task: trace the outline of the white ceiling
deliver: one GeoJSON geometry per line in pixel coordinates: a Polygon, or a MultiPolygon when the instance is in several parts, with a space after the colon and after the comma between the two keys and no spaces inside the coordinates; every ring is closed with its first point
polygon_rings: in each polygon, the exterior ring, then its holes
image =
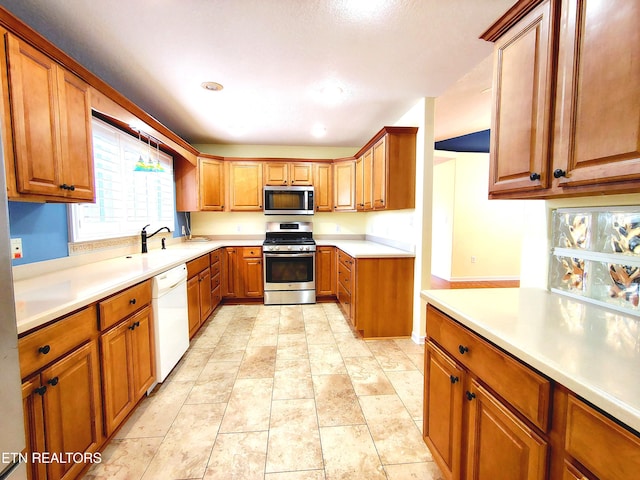
{"type": "Polygon", "coordinates": [[[361,146],[384,125],[392,124],[422,97],[436,97],[436,140],[489,128],[490,94],[480,92],[491,86],[491,45],[477,37],[513,4],[514,0],[27,0],[0,0],[0,4],[190,143],[361,146]],[[323,101],[319,92],[327,85],[338,85],[344,92],[338,101],[323,101]],[[221,92],[207,92],[199,86],[203,81],[217,81],[225,87],[221,92]],[[318,140],[309,133],[316,122],[326,126],[326,135],[318,140]]]}

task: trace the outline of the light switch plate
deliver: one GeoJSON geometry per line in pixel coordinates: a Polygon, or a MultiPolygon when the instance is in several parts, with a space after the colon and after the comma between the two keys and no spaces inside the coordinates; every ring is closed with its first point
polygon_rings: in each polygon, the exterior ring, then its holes
{"type": "Polygon", "coordinates": [[[11,251],[12,259],[18,259],[23,258],[22,243],[22,242],[21,238],[11,238],[11,251]]]}

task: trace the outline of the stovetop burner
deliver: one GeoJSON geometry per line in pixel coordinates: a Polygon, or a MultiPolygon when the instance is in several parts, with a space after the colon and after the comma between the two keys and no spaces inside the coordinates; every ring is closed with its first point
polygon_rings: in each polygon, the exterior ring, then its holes
{"type": "Polygon", "coordinates": [[[267,251],[271,251],[278,250],[277,246],[288,246],[287,250],[302,251],[315,251],[315,242],[312,237],[312,226],[311,222],[268,222],[266,226],[266,237],[263,245],[267,251]]]}

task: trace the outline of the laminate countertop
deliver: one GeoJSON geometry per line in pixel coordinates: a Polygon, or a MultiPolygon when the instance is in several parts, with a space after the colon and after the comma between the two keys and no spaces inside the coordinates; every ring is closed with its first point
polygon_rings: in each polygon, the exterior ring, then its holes
{"type": "Polygon", "coordinates": [[[539,289],[527,288],[426,290],[420,294],[426,301],[473,331],[574,392],[635,430],[640,432],[640,319],[636,317],[539,289]]]}
{"type": "MultiPolygon", "coordinates": [[[[176,266],[194,259],[219,248],[233,246],[261,246],[264,239],[214,240],[202,242],[179,242],[168,245],[166,250],[155,249],[146,254],[137,253],[89,263],[35,276],[14,282],[14,289],[18,334],[22,334],[92,303],[159,274],[176,266]]],[[[413,254],[377,243],[368,241],[338,240],[322,240],[318,244],[337,246],[355,257],[367,256],[388,257],[414,256],[413,254]]]]}

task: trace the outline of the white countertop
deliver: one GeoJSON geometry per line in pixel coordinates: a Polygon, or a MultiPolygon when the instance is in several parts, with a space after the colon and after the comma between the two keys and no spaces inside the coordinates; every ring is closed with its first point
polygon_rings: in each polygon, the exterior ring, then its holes
{"type": "MultiPolygon", "coordinates": [[[[263,239],[236,240],[226,239],[203,242],[185,242],[170,244],[166,250],[155,249],[146,254],[130,254],[73,267],[14,282],[14,287],[18,333],[21,334],[92,303],[161,273],[175,266],[189,261],[218,248],[229,246],[262,246],[263,239]]],[[[340,240],[320,240],[317,244],[337,246],[354,257],[391,257],[414,256],[413,254],[377,243],[368,241],[340,240]]]]}
{"type": "Polygon", "coordinates": [[[477,289],[425,290],[420,293],[426,301],[464,325],[636,430],[640,432],[640,319],[539,289],[477,289]]]}
{"type": "Polygon", "coordinates": [[[415,253],[374,242],[363,240],[350,240],[328,239],[320,240],[316,239],[316,244],[320,246],[334,246],[339,248],[352,257],[357,258],[410,258],[415,257],[415,253]]]}

